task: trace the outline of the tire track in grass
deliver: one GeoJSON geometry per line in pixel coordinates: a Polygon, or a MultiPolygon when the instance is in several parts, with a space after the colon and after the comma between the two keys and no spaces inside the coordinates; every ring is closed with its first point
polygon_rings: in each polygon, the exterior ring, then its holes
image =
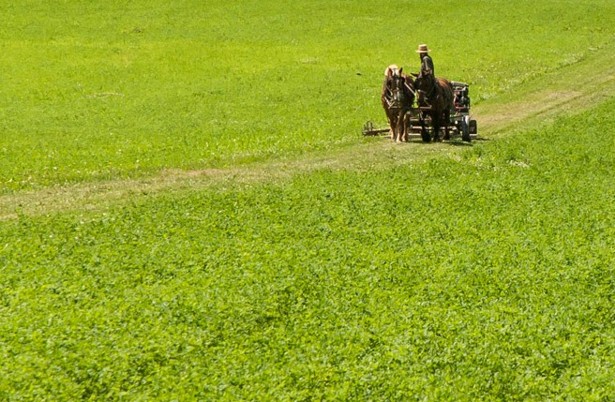
{"type": "Polygon", "coordinates": [[[221,188],[267,182],[281,181],[298,174],[307,174],[311,172],[325,169],[334,170],[349,169],[357,171],[362,170],[371,170],[416,162],[436,153],[440,145],[410,153],[398,145],[384,142],[380,143],[357,144],[351,147],[322,153],[312,153],[300,159],[293,159],[246,165],[224,169],[209,169],[185,171],[178,169],[168,169],[161,171],[158,175],[140,179],[119,180],[50,187],[33,191],[26,191],[0,196],[0,221],[15,219],[21,216],[36,216],[65,211],[98,211],[103,210],[116,203],[131,199],[155,196],[163,191],[179,193],[217,186],[221,188]]]}
{"type": "MultiPolygon", "coordinates": [[[[162,171],[157,175],[142,179],[120,180],[51,187],[33,191],[23,191],[0,196],[0,221],[16,219],[20,216],[37,216],[66,211],[101,211],[117,203],[142,197],[150,197],[165,192],[176,192],[191,191],[214,186],[233,186],[275,181],[287,179],[297,174],[304,174],[323,169],[339,170],[346,169],[361,171],[373,170],[417,163],[443,151],[456,152],[446,144],[431,144],[427,146],[406,146],[393,144],[385,138],[380,141],[359,141],[355,146],[318,153],[311,153],[303,157],[234,167],[226,169],[210,169],[187,171],[174,169],[162,171]]],[[[473,117],[478,120],[480,136],[488,138],[512,134],[516,131],[547,122],[561,114],[580,112],[615,95],[615,46],[611,45],[589,54],[584,60],[517,85],[512,91],[482,102],[472,108],[473,117]]]]}
{"type": "Polygon", "coordinates": [[[516,128],[547,121],[556,116],[567,113],[573,113],[587,109],[615,95],[615,45],[610,45],[574,64],[570,65],[536,78],[531,82],[522,83],[512,92],[505,95],[506,103],[486,102],[473,109],[473,113],[478,114],[479,118],[479,133],[482,128],[490,135],[499,134],[503,132],[514,132],[516,128]]]}

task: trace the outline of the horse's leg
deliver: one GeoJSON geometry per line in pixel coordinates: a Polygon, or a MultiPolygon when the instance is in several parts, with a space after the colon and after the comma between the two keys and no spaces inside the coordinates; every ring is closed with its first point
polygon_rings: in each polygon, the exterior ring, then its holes
{"type": "Polygon", "coordinates": [[[396,122],[395,115],[393,111],[389,110],[388,113],[389,127],[389,131],[391,140],[395,141],[395,136],[396,122]]]}
{"type": "Polygon", "coordinates": [[[398,110],[396,117],[396,124],[394,129],[395,133],[394,138],[395,143],[399,142],[400,134],[399,135],[400,127],[400,121],[399,116],[399,112],[398,110]]]}
{"type": "Polygon", "coordinates": [[[399,134],[400,124],[399,111],[397,111],[395,115],[394,135],[394,140],[395,142],[399,142],[399,134]]]}
{"type": "Polygon", "coordinates": [[[445,135],[444,139],[446,140],[450,140],[449,126],[450,124],[450,110],[447,108],[444,112],[444,117],[445,131],[445,135]]]}
{"type": "Polygon", "coordinates": [[[390,110],[386,102],[386,101],[383,96],[382,104],[387,120],[387,121],[389,128],[389,134],[392,138],[393,131],[392,133],[391,114],[390,110]]]}
{"type": "Polygon", "coordinates": [[[403,141],[404,121],[404,110],[400,109],[397,116],[396,132],[395,137],[395,142],[399,142],[403,141]]]}
{"type": "Polygon", "coordinates": [[[403,121],[402,128],[402,141],[404,142],[408,142],[408,127],[409,121],[408,111],[404,109],[402,117],[403,121]]]}
{"type": "Polygon", "coordinates": [[[432,113],[432,119],[433,137],[433,141],[435,142],[440,141],[440,136],[439,138],[440,130],[440,117],[438,113],[434,113],[433,115],[432,113]]]}
{"type": "Polygon", "coordinates": [[[398,113],[399,113],[397,117],[396,136],[396,141],[397,143],[403,141],[403,118],[404,120],[403,113],[403,109],[400,109],[398,113]]]}
{"type": "Polygon", "coordinates": [[[422,141],[425,142],[430,142],[431,140],[429,133],[427,132],[427,128],[425,124],[425,118],[424,114],[420,110],[419,115],[419,120],[421,127],[421,133],[422,141]]]}

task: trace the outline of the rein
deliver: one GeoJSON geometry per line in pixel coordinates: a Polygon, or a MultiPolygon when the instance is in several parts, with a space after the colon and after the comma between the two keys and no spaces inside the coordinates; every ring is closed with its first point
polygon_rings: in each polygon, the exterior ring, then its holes
{"type": "Polygon", "coordinates": [[[413,97],[416,97],[416,92],[410,85],[409,86],[407,82],[404,82],[404,85],[408,91],[412,94],[413,97]]]}

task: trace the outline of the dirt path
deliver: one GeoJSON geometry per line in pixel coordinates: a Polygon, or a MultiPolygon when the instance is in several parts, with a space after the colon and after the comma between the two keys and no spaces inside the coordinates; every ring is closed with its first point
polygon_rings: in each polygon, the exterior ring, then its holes
{"type": "MultiPolygon", "coordinates": [[[[0,221],[14,219],[21,215],[34,216],[64,211],[99,211],[128,198],[153,196],[163,191],[180,192],[217,185],[251,183],[284,179],[296,174],[305,173],[321,169],[342,169],[365,170],[415,163],[451,147],[446,144],[435,144],[417,147],[395,145],[384,139],[380,142],[360,143],[352,147],[316,154],[310,154],[301,158],[226,169],[211,169],[196,171],[166,170],[155,176],[143,179],[109,181],[66,186],[57,186],[35,191],[25,191],[0,197],[0,221]]],[[[589,55],[587,59],[537,78],[540,82],[522,83],[505,95],[506,101],[502,102],[504,95],[473,107],[473,115],[478,119],[480,136],[489,138],[506,135],[524,127],[542,122],[562,114],[586,109],[615,95],[615,54],[611,46],[589,55]],[[543,89],[534,90],[537,86],[543,89]]]]}

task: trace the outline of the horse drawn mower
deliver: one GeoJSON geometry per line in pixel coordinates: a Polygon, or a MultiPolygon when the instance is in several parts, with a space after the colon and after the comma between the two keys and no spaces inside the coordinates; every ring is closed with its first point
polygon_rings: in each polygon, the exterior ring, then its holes
{"type": "MultiPolygon", "coordinates": [[[[478,136],[477,123],[472,117],[470,111],[470,106],[469,85],[462,82],[450,81],[454,97],[453,102],[454,106],[450,113],[450,117],[447,121],[443,121],[439,131],[448,131],[450,136],[460,136],[463,141],[469,142],[478,136]]],[[[428,105],[421,105],[417,102],[413,100],[412,104],[403,114],[403,118],[405,122],[404,129],[406,132],[406,137],[418,137],[423,139],[423,141],[428,142],[433,138],[440,137],[434,134],[431,118],[432,106],[428,105]]],[[[364,136],[375,136],[389,134],[393,128],[388,127],[384,128],[376,128],[371,120],[364,124],[362,132],[364,136]]]]}

